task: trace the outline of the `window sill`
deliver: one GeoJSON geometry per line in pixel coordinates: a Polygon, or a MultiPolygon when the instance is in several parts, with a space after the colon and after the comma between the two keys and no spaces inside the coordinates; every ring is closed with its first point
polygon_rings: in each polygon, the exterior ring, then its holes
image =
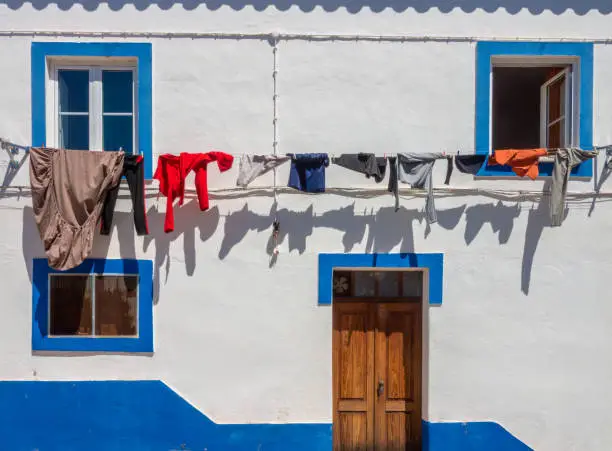
{"type": "MultiPolygon", "coordinates": [[[[531,180],[526,177],[520,177],[514,173],[510,166],[494,165],[488,165],[488,158],[475,176],[478,178],[491,178],[514,179],[522,179],[531,180]]],[[[588,160],[575,167],[570,174],[570,179],[591,179],[593,175],[593,160],[588,160]]],[[[538,164],[539,174],[538,179],[552,176],[554,163],[550,162],[542,162],[538,164]]]]}
{"type": "Polygon", "coordinates": [[[32,340],[32,351],[40,351],[81,352],[111,352],[134,353],[153,353],[153,342],[144,338],[132,338],[72,337],[39,337],[32,340]]]}

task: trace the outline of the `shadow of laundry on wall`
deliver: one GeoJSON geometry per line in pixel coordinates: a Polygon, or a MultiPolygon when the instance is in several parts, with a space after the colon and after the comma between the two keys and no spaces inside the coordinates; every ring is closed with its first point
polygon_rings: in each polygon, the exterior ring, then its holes
{"type": "MultiPolygon", "coordinates": [[[[550,212],[550,196],[543,196],[536,208],[529,210],[525,235],[525,242],[523,250],[521,274],[521,290],[525,295],[529,294],[532,270],[536,251],[543,232],[545,227],[550,227],[551,223],[550,212]]],[[[548,180],[544,183],[543,192],[550,192],[551,182],[552,181],[548,180]]],[[[564,218],[566,217],[569,209],[565,208],[564,213],[564,218]]]]}
{"type": "Polygon", "coordinates": [[[35,258],[44,257],[45,253],[44,247],[34,218],[33,208],[30,206],[24,206],[22,214],[22,253],[30,282],[33,282],[33,261],[35,258]]]}
{"type": "Polygon", "coordinates": [[[415,220],[421,223],[424,219],[424,213],[415,209],[407,209],[403,207],[396,211],[394,207],[383,207],[378,210],[371,221],[366,242],[366,253],[385,253],[390,252],[400,245],[399,253],[409,253],[414,252],[414,231],[413,224],[415,220]]]}
{"type": "Polygon", "coordinates": [[[495,204],[492,203],[475,205],[471,206],[466,209],[466,226],[464,236],[466,244],[470,245],[483,228],[486,223],[489,223],[493,232],[498,234],[498,238],[499,244],[507,244],[514,226],[514,221],[520,216],[521,208],[518,203],[512,206],[504,205],[500,200],[495,204]]]}
{"type": "Polygon", "coordinates": [[[466,209],[466,204],[456,207],[443,210],[437,210],[437,218],[438,220],[437,225],[447,230],[453,230],[459,223],[463,214],[466,209]]]}
{"type": "MultiPolygon", "coordinates": [[[[325,212],[321,215],[316,215],[311,204],[307,209],[302,211],[278,210],[277,217],[280,223],[278,238],[278,246],[287,241],[288,250],[303,254],[306,250],[308,237],[312,235],[315,228],[330,228],[343,232],[342,242],[345,252],[349,252],[367,236],[365,244],[366,252],[389,252],[399,245],[402,253],[414,252],[414,243],[413,220],[423,221],[423,213],[417,210],[408,210],[402,207],[397,213],[393,207],[384,207],[373,213],[368,213],[366,209],[363,214],[357,214],[353,205],[325,212]]],[[[225,219],[224,235],[219,253],[220,260],[226,258],[234,247],[242,241],[249,231],[259,232],[269,229],[272,237],[272,225],[274,218],[274,205],[270,214],[262,215],[252,212],[248,208],[248,204],[244,204],[241,209],[228,215],[225,219]]],[[[271,238],[266,245],[267,255],[272,255],[274,244],[271,238]]]]}
{"type": "Polygon", "coordinates": [[[213,235],[218,226],[220,218],[218,207],[214,206],[205,212],[200,211],[197,200],[191,200],[182,206],[174,209],[175,223],[175,231],[168,233],[164,233],[165,212],[158,211],[156,207],[150,207],[147,213],[149,229],[150,234],[143,239],[143,250],[147,251],[151,243],[155,241],[155,261],[154,265],[155,303],[158,301],[161,267],[164,266],[164,281],[167,281],[173,260],[170,256],[170,246],[173,241],[177,240],[179,236],[183,235],[184,260],[186,272],[189,276],[193,275],[196,267],[195,242],[196,228],[199,232],[199,241],[206,241],[213,235]]]}
{"type": "Polygon", "coordinates": [[[327,211],[316,218],[316,227],[329,228],[339,230],[343,230],[344,234],[342,238],[342,243],[344,247],[344,252],[350,252],[355,245],[362,242],[367,230],[374,223],[374,217],[371,213],[367,215],[367,211],[365,208],[362,214],[355,214],[355,203],[336,210],[327,211]]]}
{"type": "Polygon", "coordinates": [[[7,189],[11,188],[11,184],[16,176],[20,171],[28,158],[29,154],[24,152],[21,157],[21,158],[13,160],[15,164],[13,165],[9,162],[0,187],[0,197],[4,197],[7,189]]]}
{"type": "MultiPolygon", "coordinates": [[[[219,252],[219,259],[225,259],[236,245],[242,241],[249,231],[262,232],[268,228],[272,234],[272,226],[275,216],[275,204],[271,208],[270,213],[262,215],[250,211],[246,202],[241,209],[226,216],[224,227],[224,235],[219,252]]],[[[276,212],[280,227],[278,238],[279,245],[288,239],[289,251],[296,250],[301,254],[306,250],[306,238],[312,234],[314,223],[313,205],[310,205],[305,211],[291,211],[283,208],[276,212]]],[[[272,252],[269,241],[267,247],[268,255],[272,252]]]]}
{"type": "Polygon", "coordinates": [[[227,215],[224,219],[224,234],[219,251],[218,256],[221,259],[225,259],[233,247],[242,241],[249,231],[255,231],[260,232],[265,230],[271,228],[274,217],[272,209],[270,213],[266,215],[260,215],[249,210],[246,202],[241,209],[227,215]]]}

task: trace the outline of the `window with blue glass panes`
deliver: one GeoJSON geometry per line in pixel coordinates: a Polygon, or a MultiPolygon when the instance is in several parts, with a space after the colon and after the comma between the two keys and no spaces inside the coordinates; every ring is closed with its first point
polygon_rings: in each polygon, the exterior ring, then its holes
{"type": "Polygon", "coordinates": [[[57,83],[57,147],[74,150],[122,150],[131,154],[136,147],[135,116],[135,69],[127,67],[72,66],[68,67],[58,66],[55,71],[57,83]]]}

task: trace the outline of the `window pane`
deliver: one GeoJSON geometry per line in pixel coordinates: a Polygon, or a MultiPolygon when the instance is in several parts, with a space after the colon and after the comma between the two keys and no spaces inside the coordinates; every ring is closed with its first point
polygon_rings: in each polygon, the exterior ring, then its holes
{"type": "Polygon", "coordinates": [[[565,128],[565,118],[548,127],[548,140],[547,144],[549,148],[559,148],[565,146],[564,140],[565,128]]]}
{"type": "Polygon", "coordinates": [[[59,145],[61,148],[75,150],[89,150],[89,117],[85,116],[61,115],[59,123],[60,124],[59,131],[59,145]]]}
{"type": "Polygon", "coordinates": [[[103,71],[102,75],[103,95],[103,113],[133,113],[133,71],[103,71]]]}
{"type": "Polygon", "coordinates": [[[59,112],[78,112],[85,113],[89,111],[89,70],[58,70],[59,96],[59,112]]]}
{"type": "Polygon", "coordinates": [[[103,150],[114,151],[118,150],[122,147],[125,152],[131,154],[133,150],[133,116],[104,116],[103,121],[103,150]]]}
{"type": "Polygon", "coordinates": [[[399,289],[398,276],[397,272],[391,271],[383,271],[375,273],[378,280],[378,292],[379,296],[386,297],[394,297],[399,296],[399,289]]]}
{"type": "Polygon", "coordinates": [[[354,275],[355,291],[355,296],[371,297],[375,296],[375,278],[373,272],[365,271],[355,271],[354,275]]]}
{"type": "Polygon", "coordinates": [[[552,122],[560,118],[563,114],[564,105],[565,81],[564,77],[551,84],[548,88],[548,93],[549,97],[548,102],[548,123],[552,122]]]}
{"type": "Polygon", "coordinates": [[[95,334],[101,336],[137,336],[137,294],[138,276],[96,276],[95,288],[96,292],[95,321],[95,334]]]}
{"type": "Polygon", "coordinates": [[[405,271],[402,273],[403,279],[403,296],[408,297],[422,297],[423,273],[420,271],[405,271]]]}
{"type": "Polygon", "coordinates": [[[92,300],[91,277],[84,275],[72,275],[68,276],[52,275],[50,278],[50,335],[92,335],[92,300]]]}
{"type": "Polygon", "coordinates": [[[351,295],[350,279],[351,275],[350,271],[338,271],[334,270],[333,275],[333,292],[334,296],[347,297],[351,295]]]}

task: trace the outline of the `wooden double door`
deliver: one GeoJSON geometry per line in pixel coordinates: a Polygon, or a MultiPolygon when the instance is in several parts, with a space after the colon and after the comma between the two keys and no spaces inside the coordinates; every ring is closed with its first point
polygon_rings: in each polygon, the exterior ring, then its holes
{"type": "Polygon", "coordinates": [[[400,451],[421,449],[422,335],[422,306],[420,302],[404,302],[348,301],[335,303],[333,307],[333,396],[334,406],[333,429],[333,451],[400,451]]]}

